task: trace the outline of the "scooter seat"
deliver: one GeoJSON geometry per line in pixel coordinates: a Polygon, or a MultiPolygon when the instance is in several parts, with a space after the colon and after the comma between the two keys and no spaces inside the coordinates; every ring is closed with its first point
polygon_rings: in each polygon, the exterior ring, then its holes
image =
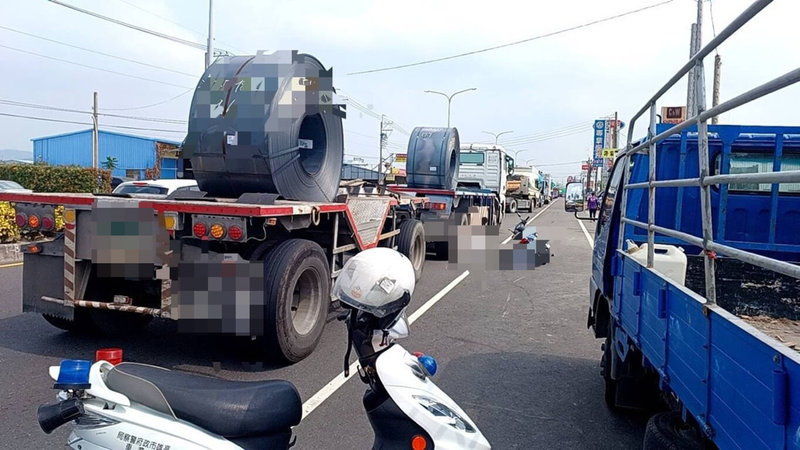
{"type": "Polygon", "coordinates": [[[109,388],[125,395],[132,401],[182,420],[187,421],[213,433],[229,438],[267,435],[287,430],[301,421],[302,405],[300,396],[292,383],[282,380],[273,380],[254,382],[232,381],[174,371],[159,367],[136,363],[119,363],[106,375],[106,383],[109,388]]]}

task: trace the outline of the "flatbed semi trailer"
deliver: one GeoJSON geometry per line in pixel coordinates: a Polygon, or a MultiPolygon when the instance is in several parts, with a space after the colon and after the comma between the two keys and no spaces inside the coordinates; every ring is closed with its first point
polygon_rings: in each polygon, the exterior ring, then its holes
{"type": "Polygon", "coordinates": [[[413,208],[404,205],[399,208],[409,217],[421,221],[424,227],[426,243],[430,249],[436,253],[439,258],[443,259],[448,256],[449,248],[448,243],[455,239],[453,226],[499,226],[498,217],[501,207],[497,194],[488,189],[466,188],[458,188],[454,190],[417,188],[400,185],[388,185],[387,190],[394,193],[406,195],[416,198],[425,198],[427,202],[413,208]]]}
{"type": "Polygon", "coordinates": [[[428,201],[422,197],[366,194],[361,188],[343,188],[334,202],[309,202],[278,200],[274,194],[245,194],[236,199],[210,198],[144,198],[83,194],[0,194],[0,201],[13,202],[19,224],[41,223],[46,216],[53,220],[56,206],[64,206],[64,228],[54,239],[23,246],[23,311],[41,313],[48,322],[62,329],[79,331],[89,328],[112,334],[135,332],[154,316],[178,321],[178,331],[248,335],[262,343],[262,351],[296,363],[312,352],[320,338],[331,303],[330,286],[349,255],[378,245],[395,247],[410,258],[419,278],[425,260],[424,229],[415,212],[428,201]]]}

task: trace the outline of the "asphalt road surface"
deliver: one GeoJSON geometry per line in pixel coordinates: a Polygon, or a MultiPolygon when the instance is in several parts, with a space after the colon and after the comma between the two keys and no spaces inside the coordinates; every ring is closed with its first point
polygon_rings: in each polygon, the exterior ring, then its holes
{"type": "MultiPolygon", "coordinates": [[[[612,414],[604,406],[599,368],[600,344],[586,328],[587,295],[591,250],[587,235],[572,215],[564,212],[560,199],[533,221],[542,239],[550,239],[553,256],[549,264],[530,271],[472,271],[411,325],[411,337],[400,343],[406,348],[435,356],[440,368],[433,380],[463,407],[496,449],[640,449],[646,416],[612,414]]],[[[54,401],[55,393],[46,368],[66,358],[93,359],[95,348],[123,347],[125,359],[238,380],[288,379],[295,384],[305,402],[342,371],[346,339],[345,326],[334,320],[328,324],[318,349],[304,361],[290,366],[241,362],[250,359],[252,347],[243,339],[179,335],[170,321],[156,320],[134,338],[107,339],[74,336],[52,327],[36,314],[19,314],[21,298],[21,266],[0,267],[0,314],[14,316],[0,319],[0,448],[21,449],[64,448],[69,425],[46,436],[36,424],[36,407],[54,401]]],[[[360,403],[365,387],[356,376],[330,395],[296,427],[297,449],[366,449],[372,446],[372,432],[360,403]]],[[[464,272],[464,268],[429,259],[409,310],[413,312],[464,272]]],[[[586,222],[590,234],[594,224],[586,222]]]]}

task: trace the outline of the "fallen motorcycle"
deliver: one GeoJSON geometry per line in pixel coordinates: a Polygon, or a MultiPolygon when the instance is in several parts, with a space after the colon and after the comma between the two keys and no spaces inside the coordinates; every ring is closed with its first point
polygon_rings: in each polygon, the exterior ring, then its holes
{"type": "MultiPolygon", "coordinates": [[[[203,448],[208,449],[284,449],[293,446],[292,429],[302,419],[302,403],[294,384],[281,380],[254,382],[231,381],[173,371],[156,366],[127,362],[65,360],[50,369],[50,376],[56,381],[54,388],[59,390],[57,403],[38,407],[38,422],[47,434],[70,421],[75,421],[66,445],[76,450],[115,449],[148,449],[167,450],[203,448]]],[[[415,280],[413,266],[405,256],[389,248],[376,248],[361,252],[346,262],[335,284],[333,294],[347,311],[338,318],[347,324],[348,345],[345,357],[345,377],[348,373],[350,351],[354,348],[358,357],[360,378],[368,387],[362,401],[374,433],[373,449],[491,449],[490,444],[463,410],[430,380],[436,372],[436,361],[431,356],[410,353],[394,341],[408,336],[409,330],[405,312],[413,293],[415,280]]]]}

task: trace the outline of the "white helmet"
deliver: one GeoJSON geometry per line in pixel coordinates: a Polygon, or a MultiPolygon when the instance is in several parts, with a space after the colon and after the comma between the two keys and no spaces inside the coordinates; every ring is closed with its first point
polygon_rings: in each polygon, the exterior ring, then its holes
{"type": "Polygon", "coordinates": [[[350,258],[344,265],[334,284],[333,296],[346,305],[366,312],[380,318],[403,309],[409,302],[415,286],[415,275],[413,266],[409,259],[397,251],[388,248],[376,247],[361,252],[350,258]]]}

